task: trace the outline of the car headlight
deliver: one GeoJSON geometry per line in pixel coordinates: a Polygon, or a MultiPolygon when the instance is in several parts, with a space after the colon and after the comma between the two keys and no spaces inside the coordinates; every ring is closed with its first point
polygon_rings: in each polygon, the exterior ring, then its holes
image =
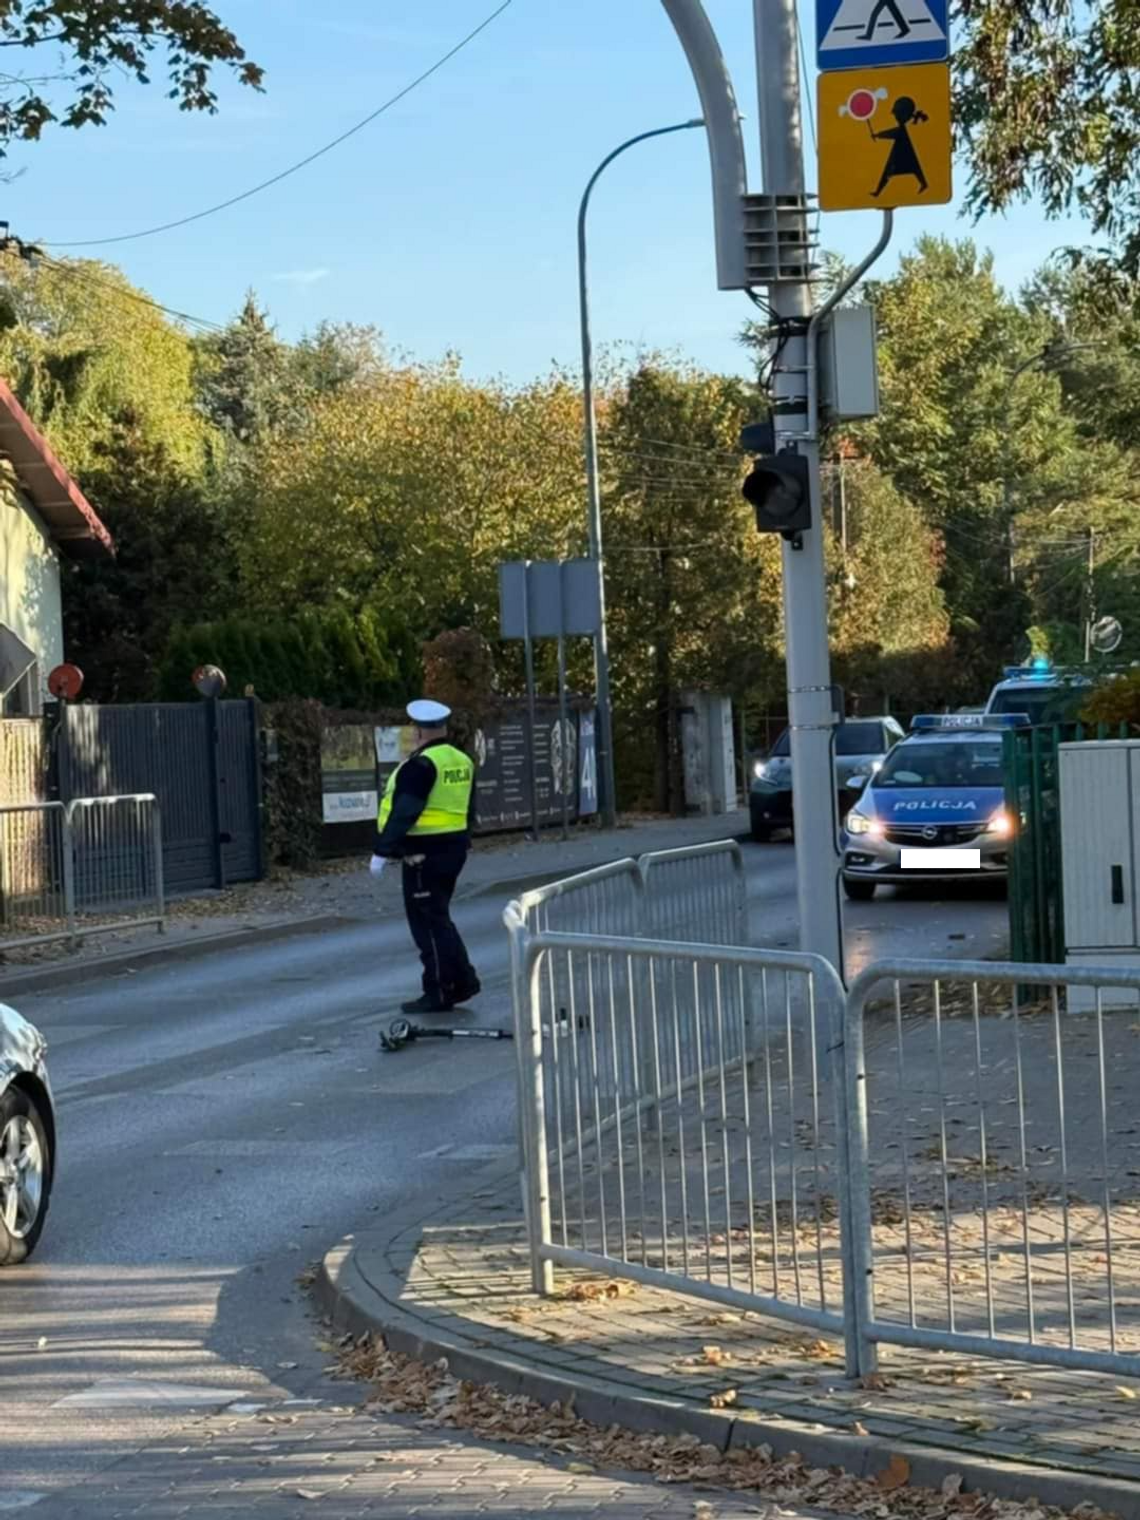
{"type": "Polygon", "coordinates": [[[753,764],[753,776],[758,779],[765,777],[767,769],[766,762],[758,761],[753,764]]]}
{"type": "Polygon", "coordinates": [[[865,835],[872,832],[872,821],[865,816],[853,810],[847,817],[846,823],[847,831],[853,835],[865,835]]]}
{"type": "Polygon", "coordinates": [[[1000,809],[989,820],[986,827],[986,832],[1003,837],[1009,837],[1013,832],[1013,820],[1010,814],[1004,809],[1000,809]]]}

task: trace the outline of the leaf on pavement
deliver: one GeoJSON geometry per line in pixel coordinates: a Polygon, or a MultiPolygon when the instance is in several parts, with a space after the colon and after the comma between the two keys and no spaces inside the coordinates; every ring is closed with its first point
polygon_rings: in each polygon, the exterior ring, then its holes
{"type": "Polygon", "coordinates": [[[906,1459],[897,1454],[893,1454],[890,1460],[889,1466],[878,1474],[875,1481],[877,1485],[881,1490],[889,1492],[905,1487],[909,1482],[910,1476],[910,1466],[906,1459]]]}

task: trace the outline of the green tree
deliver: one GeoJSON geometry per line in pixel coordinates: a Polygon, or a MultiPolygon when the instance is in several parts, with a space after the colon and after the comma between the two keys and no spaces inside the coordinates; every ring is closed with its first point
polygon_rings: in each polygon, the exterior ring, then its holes
{"type": "Polygon", "coordinates": [[[1107,242],[1097,262],[1140,274],[1140,95],[1136,82],[1140,64],[1140,12],[1131,0],[957,0],[961,33],[955,53],[955,121],[967,151],[971,174],[969,202],[975,212],[1003,211],[1014,201],[1037,197],[1054,217],[1078,211],[1107,242]]]}
{"type": "Polygon", "coordinates": [[[707,686],[744,698],[778,685],[779,578],[777,545],[756,532],[753,517],[739,490],[744,466],[736,439],[752,409],[746,387],[739,381],[649,357],[608,397],[602,427],[608,572],[607,586],[616,711],[620,720],[618,768],[627,794],[642,795],[663,812],[682,805],[679,738],[676,723],[679,693],[689,686],[707,686]]]}
{"type": "Polygon", "coordinates": [[[451,363],[384,370],[375,381],[315,400],[294,428],[271,435],[255,450],[251,463],[257,485],[241,550],[243,594],[250,609],[291,613],[310,607],[381,608],[388,623],[419,639],[450,626],[494,627],[498,612],[497,565],[502,559],[556,556],[581,549],[583,523],[579,407],[577,392],[558,376],[515,390],[496,384],[474,386],[451,363]]]}
{"type": "Polygon", "coordinates": [[[78,5],[74,0],[44,0],[30,4],[11,1],[0,9],[0,46],[29,54],[27,65],[5,75],[0,93],[0,153],[6,152],[13,141],[38,139],[50,122],[73,128],[104,124],[114,105],[114,84],[123,74],[147,85],[152,56],[159,49],[165,51],[168,95],[183,110],[213,112],[218,108],[212,73],[218,64],[230,69],[243,84],[259,89],[264,71],[248,59],[236,37],[201,0],[106,0],[78,5]]]}
{"type": "Polygon", "coordinates": [[[292,353],[292,368],[299,391],[305,399],[334,394],[351,388],[368,386],[379,380],[388,363],[385,345],[381,333],[374,326],[322,321],[313,331],[303,336],[292,353]]]}
{"type": "Polygon", "coordinates": [[[161,450],[176,469],[192,477],[203,470],[209,429],[194,409],[194,354],[190,339],[114,268],[88,261],[49,261],[30,265],[11,253],[0,255],[0,371],[71,471],[83,481],[104,464],[124,422],[148,446],[161,450]]]}
{"type": "Polygon", "coordinates": [[[265,311],[258,306],[254,293],[250,290],[237,317],[220,333],[198,340],[198,393],[202,409],[213,425],[244,446],[258,441],[295,413],[298,399],[293,380],[292,353],[277,337],[265,311]]]}
{"type": "Polygon", "coordinates": [[[990,681],[1001,662],[1023,656],[1027,629],[1039,621],[1034,600],[1043,576],[1067,568],[1090,518],[1107,522],[1127,498],[1127,464],[1116,445],[1086,433],[1065,389],[1068,364],[1039,357],[1058,336],[1056,317],[1040,302],[1020,305],[997,285],[991,259],[969,243],[923,238],[901,261],[897,275],[868,287],[879,320],[882,411],[876,421],[853,431],[865,451],[945,541],[942,583],[961,668],[978,691],[990,681]]]}
{"type": "Polygon", "coordinates": [[[941,536],[926,523],[920,510],[905,498],[869,460],[856,460],[824,468],[823,497],[833,519],[829,528],[829,566],[831,571],[830,628],[834,675],[862,711],[871,711],[898,699],[907,703],[912,695],[897,679],[913,658],[940,654],[947,646],[949,623],[940,578],[944,555],[941,536]]]}

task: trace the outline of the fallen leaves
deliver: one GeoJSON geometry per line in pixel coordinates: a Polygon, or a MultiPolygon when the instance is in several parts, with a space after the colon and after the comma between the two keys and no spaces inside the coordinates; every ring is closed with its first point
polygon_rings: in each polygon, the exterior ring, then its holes
{"type": "Polygon", "coordinates": [[[634,1291],[634,1283],[615,1279],[601,1281],[592,1280],[576,1282],[555,1296],[561,1299],[577,1302],[599,1303],[613,1300],[631,1295],[634,1291]]]}
{"type": "Polygon", "coordinates": [[[1131,1401],[1136,1400],[1137,1396],[1136,1391],[1125,1386],[1117,1386],[1115,1390],[1120,1398],[1131,1401]]]}
{"type": "MultiPolygon", "coordinates": [[[[388,1351],[380,1340],[368,1338],[342,1341],[341,1373],[371,1382],[373,1410],[418,1416],[422,1427],[460,1429],[482,1439],[531,1445],[572,1473],[637,1472],[665,1485],[689,1484],[753,1495],[772,1507],[824,1509],[852,1520],[1079,1520],[1109,1520],[1092,1506],[1084,1505],[1066,1517],[1054,1508],[963,1494],[960,1474],[947,1475],[938,1491],[910,1486],[911,1465],[897,1452],[876,1480],[856,1478],[836,1468],[810,1468],[797,1454],[775,1455],[770,1446],[734,1447],[726,1453],[694,1436],[635,1433],[616,1425],[602,1428],[579,1418],[568,1404],[543,1405],[529,1398],[454,1378],[445,1359],[426,1366],[388,1351]]],[[[694,1520],[711,1520],[717,1508],[705,1499],[694,1500],[694,1520]]],[[[711,1397],[712,1407],[732,1407],[737,1391],[728,1389],[711,1397]]]]}
{"type": "Polygon", "coordinates": [[[702,1348],[702,1356],[707,1365],[720,1366],[732,1361],[732,1353],[724,1350],[719,1345],[707,1345],[702,1348]]]}
{"type": "Polygon", "coordinates": [[[875,1480],[877,1487],[885,1492],[891,1492],[904,1487],[909,1483],[910,1475],[910,1464],[900,1454],[892,1454],[889,1466],[878,1474],[875,1480]]]}

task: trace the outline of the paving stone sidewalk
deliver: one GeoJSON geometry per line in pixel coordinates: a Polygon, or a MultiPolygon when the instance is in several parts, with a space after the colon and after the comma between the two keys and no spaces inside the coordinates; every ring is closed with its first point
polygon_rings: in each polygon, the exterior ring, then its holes
{"type": "Polygon", "coordinates": [[[652,1479],[571,1471],[573,1464],[536,1458],[534,1452],[423,1429],[414,1421],[374,1416],[356,1407],[302,1401],[301,1405],[237,1406],[200,1420],[79,1485],[52,1497],[6,1493],[0,1487],[0,1510],[23,1510],[41,1520],[336,1520],[406,1520],[419,1515],[455,1520],[484,1515],[516,1520],[547,1514],[571,1520],[694,1520],[740,1520],[763,1512],[745,1497],[703,1494],[687,1485],[664,1489],[652,1479]]]}
{"type": "MultiPolygon", "coordinates": [[[[1015,1472],[1019,1481],[995,1485],[998,1492],[1055,1503],[1106,1502],[1095,1490],[1098,1479],[1128,1492],[1140,1477],[1140,1381],[981,1359],[884,1349],[881,1379],[870,1389],[847,1381],[839,1344],[775,1321],[635,1284],[608,1285],[560,1271],[557,1298],[543,1301],[532,1294],[516,1177],[500,1175],[463,1202],[452,1202],[420,1224],[410,1222],[355,1239],[351,1250],[352,1298],[366,1305],[373,1324],[395,1326],[431,1347],[450,1344],[508,1365],[510,1386],[528,1391],[526,1374],[562,1380],[615,1397],[614,1420],[626,1423],[632,1403],[646,1401],[642,1428],[652,1428],[664,1408],[668,1429],[694,1428],[705,1439],[729,1443],[729,1425],[764,1425],[747,1439],[762,1441],[785,1429],[784,1450],[817,1433],[863,1438],[851,1446],[928,1452],[933,1475],[968,1461],[975,1472],[1015,1472]],[[719,1438],[710,1422],[725,1422],[719,1438]]],[[[327,1302],[348,1281],[342,1262],[325,1294],[327,1302]]],[[[1105,1503],[1108,1509],[1140,1515],[1139,1486],[1132,1505],[1105,1503]]]]}

